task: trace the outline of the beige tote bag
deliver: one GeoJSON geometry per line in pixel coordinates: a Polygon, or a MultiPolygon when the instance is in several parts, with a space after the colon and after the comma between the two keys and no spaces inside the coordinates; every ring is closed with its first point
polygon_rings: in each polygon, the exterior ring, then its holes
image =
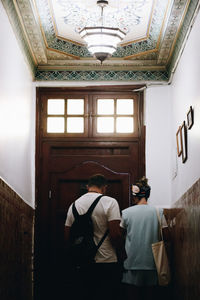
{"type": "Polygon", "coordinates": [[[159,230],[161,237],[161,241],[160,241],[156,243],[152,244],[152,249],[155,263],[158,275],[158,282],[160,286],[167,286],[170,282],[171,277],[170,275],[170,271],[168,259],[163,238],[161,222],[160,218],[159,211],[157,208],[156,211],[158,219],[159,226],[159,230]]]}

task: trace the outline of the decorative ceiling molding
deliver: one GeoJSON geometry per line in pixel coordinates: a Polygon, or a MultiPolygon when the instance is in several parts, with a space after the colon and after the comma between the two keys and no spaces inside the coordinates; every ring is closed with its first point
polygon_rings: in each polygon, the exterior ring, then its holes
{"type": "Polygon", "coordinates": [[[181,27],[175,43],[174,48],[167,66],[170,77],[171,75],[171,74],[175,69],[177,65],[183,50],[185,46],[185,44],[190,32],[193,25],[194,20],[200,8],[200,1],[198,0],[191,0],[189,3],[187,11],[185,15],[184,21],[182,23],[182,27],[181,27]]]}
{"type": "Polygon", "coordinates": [[[53,70],[55,71],[50,71],[36,70],[36,80],[39,81],[135,81],[140,82],[140,81],[144,82],[149,81],[168,81],[169,76],[167,72],[149,71],[61,71],[53,70]]]}
{"type": "Polygon", "coordinates": [[[49,49],[52,49],[57,50],[72,56],[78,59],[79,57],[90,56],[90,54],[86,47],[82,47],[69,41],[59,40],[56,36],[54,24],[52,20],[52,15],[51,13],[49,1],[47,0],[39,1],[41,0],[33,0],[35,4],[36,8],[36,11],[40,22],[40,26],[46,45],[49,49]]]}
{"type": "Polygon", "coordinates": [[[6,11],[10,22],[13,29],[15,35],[19,43],[19,45],[21,49],[25,59],[30,69],[33,79],[35,76],[36,66],[29,47],[27,43],[26,38],[25,36],[18,17],[13,1],[6,0],[2,0],[2,3],[6,11]]]}
{"type": "MultiPolygon", "coordinates": [[[[126,0],[109,0],[108,7],[104,7],[104,26],[109,27],[116,27],[126,33],[124,42],[120,43],[122,47],[137,41],[147,39],[149,32],[155,4],[158,0],[138,0],[134,1],[126,0]]],[[[84,42],[80,36],[79,32],[85,27],[90,27],[97,26],[100,22],[100,9],[95,1],[81,0],[70,0],[66,1],[60,0],[55,1],[49,0],[49,4],[51,13],[52,21],[54,25],[54,30],[57,37],[79,45],[84,47],[84,42]]]]}
{"type": "MultiPolygon", "coordinates": [[[[48,0],[39,1],[41,0],[35,0],[36,10],[40,21],[40,25],[46,45],[51,49],[54,49],[63,53],[74,56],[74,58],[83,57],[91,57],[91,55],[85,46],[81,46],[73,43],[66,40],[59,40],[56,35],[54,23],[52,19],[52,16],[50,4],[48,0]]],[[[113,57],[120,58],[129,58],[132,56],[140,55],[144,52],[155,50],[156,52],[157,45],[157,41],[161,33],[163,22],[166,15],[166,11],[168,7],[169,0],[157,0],[154,10],[148,37],[145,41],[137,41],[124,47],[120,46],[114,54],[113,57]]]]}
{"type": "MultiPolygon", "coordinates": [[[[10,21],[27,61],[36,80],[67,80],[78,81],[82,80],[115,81],[168,81],[173,72],[182,51],[187,36],[190,31],[193,18],[197,10],[199,4],[199,0],[135,0],[133,1],[142,7],[147,2],[150,8],[150,2],[152,2],[152,7],[150,16],[145,24],[148,24],[146,33],[141,39],[122,44],[110,59],[106,60],[102,65],[94,58],[90,54],[86,47],[71,41],[64,40],[58,36],[56,29],[53,11],[51,5],[51,0],[15,0],[11,1],[7,0],[2,0],[10,21]]],[[[112,9],[116,9],[116,4],[123,5],[119,0],[110,0],[112,9]]],[[[54,0],[60,5],[66,5],[66,2],[72,0],[54,0]]],[[[91,2],[85,1],[76,1],[82,5],[87,2],[87,10],[91,2]]],[[[128,27],[128,23],[123,20],[122,25],[128,27]]],[[[128,22],[132,25],[133,20],[128,22]]],[[[119,8],[117,13],[120,14],[119,8]]],[[[129,0],[129,4],[133,2],[129,0]]]]}
{"type": "Polygon", "coordinates": [[[34,7],[32,7],[31,2],[27,1],[19,1],[13,0],[18,16],[25,35],[26,36],[26,40],[33,54],[32,55],[36,63],[36,65],[41,64],[47,63],[46,51],[44,42],[43,41],[41,33],[40,28],[37,23],[33,12],[34,7]]]}
{"type": "Polygon", "coordinates": [[[171,12],[169,18],[168,25],[165,31],[165,35],[164,35],[162,44],[159,52],[158,59],[158,64],[167,64],[171,56],[172,55],[176,40],[181,28],[181,26],[183,23],[184,18],[187,11],[190,0],[185,1],[175,0],[171,9],[171,12]]]}

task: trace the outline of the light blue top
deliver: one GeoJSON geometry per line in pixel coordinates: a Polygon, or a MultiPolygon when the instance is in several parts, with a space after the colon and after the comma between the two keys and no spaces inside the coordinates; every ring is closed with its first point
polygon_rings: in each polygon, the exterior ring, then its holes
{"type": "MultiPolygon", "coordinates": [[[[136,205],[126,209],[122,211],[122,221],[120,226],[126,229],[127,233],[125,246],[127,255],[127,259],[124,261],[124,265],[125,269],[130,270],[154,270],[156,269],[153,257],[151,245],[159,240],[159,231],[158,220],[156,211],[155,207],[148,205],[136,205]]],[[[163,209],[159,209],[160,215],[161,219],[163,215],[163,209]]]]}

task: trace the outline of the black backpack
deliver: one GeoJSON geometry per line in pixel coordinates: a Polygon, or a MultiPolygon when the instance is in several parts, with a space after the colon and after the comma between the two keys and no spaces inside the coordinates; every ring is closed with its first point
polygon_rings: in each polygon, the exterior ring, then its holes
{"type": "Polygon", "coordinates": [[[89,264],[96,262],[94,259],[98,249],[101,245],[108,234],[108,229],[102,238],[96,246],[93,238],[94,234],[93,229],[93,224],[91,216],[94,209],[100,199],[104,195],[99,195],[94,201],[91,205],[88,210],[85,214],[79,215],[74,202],[72,206],[72,211],[75,219],[71,227],[70,232],[70,240],[69,253],[72,265],[78,267],[85,266],[89,264]]]}

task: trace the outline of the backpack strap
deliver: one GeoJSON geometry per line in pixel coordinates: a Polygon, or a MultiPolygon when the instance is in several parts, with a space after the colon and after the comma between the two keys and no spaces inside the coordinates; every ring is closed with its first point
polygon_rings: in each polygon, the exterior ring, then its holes
{"type": "Polygon", "coordinates": [[[75,201],[72,206],[72,211],[75,219],[79,217],[79,214],[75,206],[75,201]]]}
{"type": "Polygon", "coordinates": [[[108,228],[99,242],[97,246],[97,251],[99,249],[105,239],[109,232],[108,228]]]}
{"type": "MultiPolygon", "coordinates": [[[[104,195],[101,195],[97,197],[94,201],[89,208],[87,212],[88,215],[91,215],[95,207],[99,201],[104,195]]],[[[99,242],[97,246],[97,250],[99,249],[105,239],[108,234],[109,231],[108,228],[99,242]]]]}
{"type": "MultiPolygon", "coordinates": [[[[104,195],[99,195],[93,202],[89,208],[86,214],[89,215],[91,215],[94,209],[99,201],[104,195]]],[[[108,228],[99,242],[97,246],[97,251],[99,248],[102,244],[108,234],[109,231],[108,228]]],[[[79,214],[75,206],[75,201],[72,206],[72,210],[75,220],[79,215],[79,214]]]]}
{"type": "MultiPolygon", "coordinates": [[[[92,213],[97,204],[103,195],[99,195],[93,202],[86,213],[89,217],[92,213]]],[[[79,218],[79,214],[75,206],[75,201],[72,206],[72,210],[75,220],[78,216],[79,218]]]]}
{"type": "Polygon", "coordinates": [[[99,201],[104,195],[99,195],[93,202],[89,208],[87,212],[87,216],[88,214],[90,216],[92,213],[94,209],[99,201]]]}

